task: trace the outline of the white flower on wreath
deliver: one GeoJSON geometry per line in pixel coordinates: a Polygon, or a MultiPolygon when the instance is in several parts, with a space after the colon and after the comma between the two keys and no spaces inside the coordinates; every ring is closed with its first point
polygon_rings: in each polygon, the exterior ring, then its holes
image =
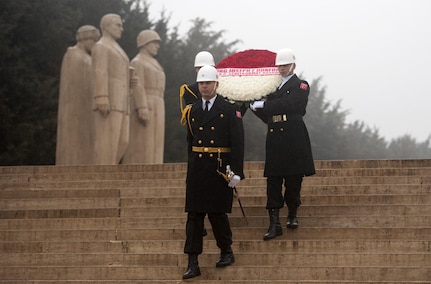
{"type": "Polygon", "coordinates": [[[274,92],[280,84],[282,80],[280,75],[266,75],[264,76],[239,76],[219,77],[219,86],[217,92],[224,97],[230,100],[237,101],[248,102],[252,101],[259,100],[274,92]]]}

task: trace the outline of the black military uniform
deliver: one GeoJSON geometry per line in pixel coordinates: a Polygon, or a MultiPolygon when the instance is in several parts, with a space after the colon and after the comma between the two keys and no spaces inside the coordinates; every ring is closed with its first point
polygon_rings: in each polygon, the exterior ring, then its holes
{"type": "Polygon", "coordinates": [[[192,105],[190,112],[187,116],[187,122],[188,162],[186,184],[186,199],[185,210],[188,214],[186,229],[186,240],[184,252],[195,257],[202,252],[203,243],[202,232],[206,213],[212,226],[217,245],[221,251],[221,257],[216,266],[220,267],[224,266],[223,257],[228,254],[233,255],[231,247],[232,241],[232,234],[227,214],[232,212],[233,190],[225,179],[219,172],[225,173],[227,164],[243,180],[244,133],[241,114],[236,105],[228,102],[222,97],[217,95],[210,110],[205,112],[202,106],[202,100],[199,100],[192,105]]]}
{"type": "Polygon", "coordinates": [[[263,108],[258,109],[254,112],[262,121],[268,125],[268,129],[266,141],[266,156],[264,174],[267,179],[267,201],[266,208],[269,209],[270,219],[270,227],[267,233],[270,233],[271,228],[281,234],[281,228],[274,228],[274,222],[279,224],[278,217],[278,210],[283,207],[285,202],[288,207],[289,212],[287,224],[288,228],[297,228],[296,214],[297,208],[301,205],[300,193],[303,176],[307,176],[315,174],[315,170],[310,141],[307,129],[302,117],[305,115],[309,92],[309,86],[307,82],[300,79],[294,74],[282,87],[268,96],[263,108]],[[283,199],[282,190],[282,184],[284,180],[286,189],[283,199]]]}

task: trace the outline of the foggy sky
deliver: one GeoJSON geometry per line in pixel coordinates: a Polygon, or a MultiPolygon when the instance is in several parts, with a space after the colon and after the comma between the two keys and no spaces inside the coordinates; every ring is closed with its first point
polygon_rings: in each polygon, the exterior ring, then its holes
{"type": "Polygon", "coordinates": [[[226,30],[223,38],[227,41],[242,40],[238,51],[249,49],[264,49],[275,51],[287,47],[295,51],[297,59],[297,73],[310,82],[321,76],[321,82],[326,88],[326,98],[334,104],[341,99],[341,110],[348,110],[347,122],[358,120],[363,122],[371,128],[377,128],[380,134],[388,141],[406,134],[410,135],[421,143],[431,135],[431,71],[431,16],[431,1],[423,0],[402,1],[398,0],[303,0],[299,1],[281,0],[234,0],[203,1],[199,0],[154,0],[148,1],[150,5],[150,17],[158,19],[163,9],[170,18],[169,27],[179,26],[179,30],[182,36],[191,26],[191,20],[200,17],[212,22],[211,31],[226,30]]]}

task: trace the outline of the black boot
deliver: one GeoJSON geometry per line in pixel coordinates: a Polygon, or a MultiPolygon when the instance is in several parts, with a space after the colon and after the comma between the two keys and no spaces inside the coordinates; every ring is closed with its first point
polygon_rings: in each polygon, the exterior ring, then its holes
{"type": "Polygon", "coordinates": [[[270,219],[270,224],[267,233],[264,235],[263,240],[268,240],[276,238],[278,236],[282,235],[282,228],[279,219],[279,209],[270,209],[268,210],[270,219]]]}
{"type": "Polygon", "coordinates": [[[292,207],[294,208],[290,208],[289,207],[287,220],[286,227],[289,229],[296,229],[298,226],[298,222],[296,216],[297,211],[297,207],[292,207]]]}
{"type": "Polygon", "coordinates": [[[186,272],[183,275],[183,279],[188,279],[196,277],[201,275],[200,269],[198,263],[198,255],[196,254],[189,254],[188,265],[186,272]]]}
{"type": "Polygon", "coordinates": [[[221,252],[220,257],[217,263],[216,262],[216,267],[225,267],[230,265],[234,263],[235,261],[234,255],[232,250],[230,248],[229,250],[223,251],[221,252]]]}

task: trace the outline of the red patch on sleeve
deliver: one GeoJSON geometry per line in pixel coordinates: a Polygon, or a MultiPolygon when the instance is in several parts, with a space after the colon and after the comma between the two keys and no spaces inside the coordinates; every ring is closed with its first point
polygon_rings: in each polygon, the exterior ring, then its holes
{"type": "Polygon", "coordinates": [[[304,83],[301,83],[300,86],[301,89],[306,90],[308,89],[308,85],[304,83]]]}
{"type": "Polygon", "coordinates": [[[242,116],[240,111],[236,111],[236,115],[238,118],[242,118],[242,116]]]}

